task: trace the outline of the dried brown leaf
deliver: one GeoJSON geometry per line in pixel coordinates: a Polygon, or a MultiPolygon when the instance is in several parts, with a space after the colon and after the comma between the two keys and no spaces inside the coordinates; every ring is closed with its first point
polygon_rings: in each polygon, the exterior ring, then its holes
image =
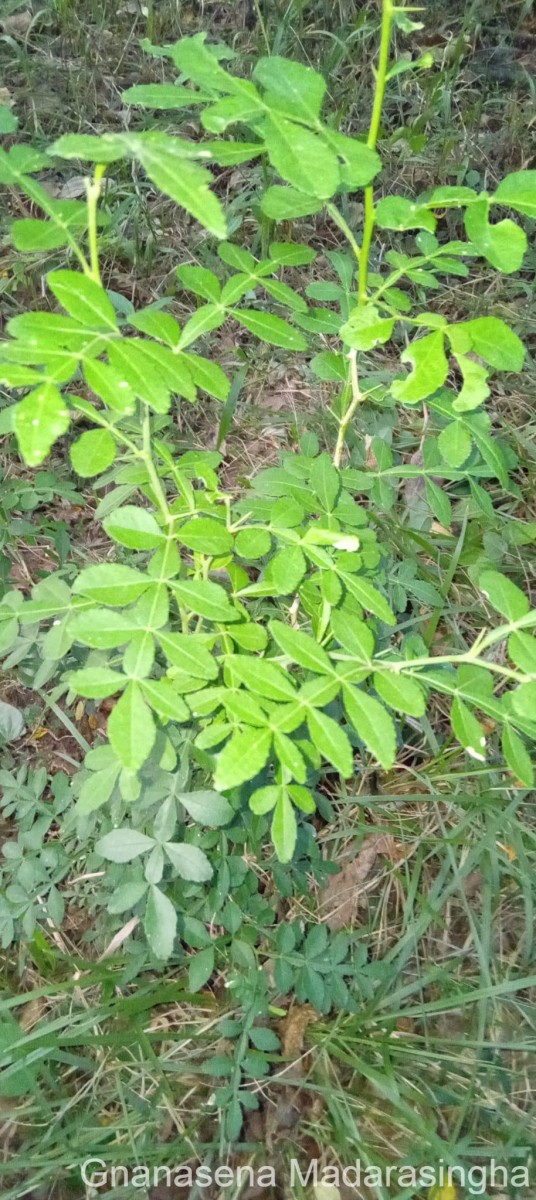
{"type": "Polygon", "coordinates": [[[16,36],[24,36],[28,31],[31,25],[33,18],[32,12],[28,9],[18,12],[4,18],[0,23],[1,28],[5,34],[16,36]]]}
{"type": "Polygon", "coordinates": [[[390,835],[383,833],[374,833],[366,838],[358,854],[344,866],[339,874],[331,876],[324,893],[324,899],[321,911],[325,914],[324,919],[330,930],[335,932],[353,923],[360,903],[360,887],[368,878],[380,853],[390,853],[393,847],[393,840],[390,835]]]}

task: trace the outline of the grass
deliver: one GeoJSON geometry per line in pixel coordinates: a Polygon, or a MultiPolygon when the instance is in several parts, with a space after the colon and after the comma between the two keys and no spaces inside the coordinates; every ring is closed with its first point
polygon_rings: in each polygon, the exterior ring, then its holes
{"type": "MultiPolygon", "coordinates": [[[[291,1158],[362,1164],[517,1162],[533,1150],[536,1128],[533,1102],[536,978],[533,941],[536,816],[533,796],[505,782],[499,770],[479,768],[436,737],[443,719],[439,699],[435,721],[404,746],[396,770],[382,778],[364,763],[353,794],[331,796],[336,819],[321,833],[322,851],[329,860],[360,863],[369,839],[381,832],[389,840],[361,882],[354,930],[368,949],[368,966],[356,979],[357,1011],[312,1020],[294,1004],[273,1015],[283,1054],[274,1054],[269,1077],[247,1085],[262,1103],[249,1117],[239,1147],[226,1145],[219,1114],[210,1101],[217,1083],[209,1064],[227,1045],[218,1023],[236,1012],[226,984],[230,960],[211,987],[192,997],[182,972],[139,970],[135,938],[103,958],[111,933],[92,926],[98,883],[69,846],[70,864],[63,888],[67,905],[66,924],[43,923],[17,948],[4,952],[1,1007],[5,1072],[0,1083],[0,1175],[4,1200],[80,1200],[80,1162],[98,1156],[108,1163],[247,1162],[274,1161],[280,1196],[291,1158]]],[[[342,122],[361,129],[371,90],[365,70],[379,24],[374,4],[253,3],[254,28],[242,5],[161,3],[138,15],[130,7],[64,0],[43,4],[26,32],[5,34],[0,46],[0,62],[26,137],[45,142],[69,128],[96,131],[122,124],[119,92],[131,83],[161,78],[162,64],[141,54],[139,37],[163,40],[201,28],[232,43],[248,65],[259,52],[290,54],[326,70],[342,122]]],[[[490,180],[530,160],[534,97],[524,78],[507,89],[471,69],[471,48],[493,44],[501,27],[507,47],[530,14],[528,5],[476,2],[449,8],[429,4],[422,49],[430,46],[441,69],[408,84],[403,76],[390,92],[382,146],[387,152],[386,190],[465,180],[468,171],[490,180]]],[[[487,620],[466,583],[480,557],[503,560],[511,577],[534,586],[534,368],[530,365],[520,390],[496,395],[492,418],[519,456],[514,488],[490,521],[452,488],[460,538],[428,539],[405,493],[377,516],[383,535],[399,546],[401,563],[418,546],[431,581],[440,591],[452,576],[457,603],[412,612],[405,628],[423,633],[439,649],[446,638],[463,648],[487,620]]],[[[106,264],[108,286],[150,300],[166,293],[177,255],[211,265],[207,249],[187,227],[177,227],[171,205],[158,209],[145,185],[119,180],[106,264]]],[[[268,355],[253,362],[238,399],[240,426],[225,437],[228,476],[244,477],[287,436],[290,444],[306,426],[329,440],[333,432],[322,386],[283,372],[268,355]]],[[[456,280],[441,299],[449,316],[475,316],[491,303],[531,339],[534,326],[533,253],[521,278],[498,281],[483,269],[470,288],[456,280]]],[[[6,314],[39,302],[39,279],[45,263],[15,264],[7,241],[1,252],[6,314]]],[[[377,413],[377,428],[408,462],[421,443],[421,423],[410,411],[397,427],[392,413],[377,413]]],[[[325,898],[313,880],[306,896],[282,903],[281,916],[326,920],[325,898]]],[[[180,440],[203,442],[217,431],[217,414],[193,415],[180,430],[180,440]]],[[[413,1200],[414,1188],[394,1186],[355,1191],[359,1200],[413,1200]]],[[[27,530],[8,523],[7,559],[27,553],[27,530]]],[[[337,231],[304,223],[303,240],[336,248],[337,231]]],[[[51,548],[49,524],[62,518],[49,500],[36,509],[44,523],[40,547],[51,548]]],[[[57,703],[52,736],[79,728],[57,703]]],[[[80,521],[73,522],[69,536],[74,555],[87,553],[80,521]]],[[[370,414],[352,431],[357,452],[370,431],[370,414]]],[[[26,744],[33,762],[52,763],[37,739],[26,744]]],[[[238,229],[246,202],[241,194],[230,207],[238,229]]],[[[154,1200],[177,1193],[148,1188],[134,1193],[154,1200]]],[[[76,770],[76,738],[62,749],[76,770]]],[[[49,724],[50,715],[38,708],[34,728],[49,724]]],[[[118,1200],[133,1193],[119,1186],[105,1193],[118,1200]]],[[[522,1192],[510,1186],[499,1195],[521,1200],[522,1192]]],[[[44,569],[39,560],[29,565],[34,582],[44,569]]],[[[3,832],[14,837],[12,816],[3,832]]],[[[6,751],[6,769],[18,765],[6,751]]],[[[399,52],[410,47],[399,34],[399,52]]]]}
{"type": "MultiPolygon", "coordinates": [[[[410,852],[378,873],[358,929],[370,944],[371,969],[362,986],[359,1012],[311,1022],[301,1043],[295,1041],[290,1065],[275,1059],[270,1079],[260,1085],[265,1103],[257,1124],[246,1129],[240,1152],[264,1161],[267,1129],[280,1175],[293,1157],[305,1164],[313,1141],[322,1162],[389,1164],[406,1157],[416,1166],[437,1161],[470,1165],[490,1157],[512,1162],[533,1143],[531,1062],[535,1047],[531,877],[534,867],[534,835],[521,799],[493,789],[479,799],[474,778],[465,781],[443,769],[433,793],[378,796],[365,809],[410,852]],[[288,1131],[288,1109],[296,1122],[288,1131]]],[[[217,1025],[228,1004],[207,994],[193,1002],[173,977],[137,981],[135,990],[124,981],[129,969],[119,958],[98,966],[42,940],[48,971],[38,971],[39,985],[3,1003],[24,1027],[11,1052],[40,1083],[23,1103],[3,1101],[4,1130],[11,1120],[11,1144],[23,1140],[25,1186],[16,1160],[1,1167],[5,1200],[29,1194],[43,1183],[46,1195],[70,1195],[77,1178],[72,1165],[94,1155],[112,1163],[170,1163],[221,1158],[220,1134],[209,1105],[211,1058],[223,1048],[217,1025]]],[[[363,806],[344,805],[332,837],[352,838],[363,825],[363,806]]],[[[379,1199],[413,1193],[377,1191],[379,1199]]],[[[278,1029],[297,1019],[292,1009],[278,1029]]],[[[27,984],[36,969],[27,964],[27,984]]]]}

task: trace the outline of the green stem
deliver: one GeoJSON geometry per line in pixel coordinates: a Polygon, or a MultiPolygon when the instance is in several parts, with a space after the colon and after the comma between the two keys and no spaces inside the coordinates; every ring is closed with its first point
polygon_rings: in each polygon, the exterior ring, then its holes
{"type": "MultiPolygon", "coordinates": [[[[391,0],[382,0],[382,12],[381,35],[378,65],[375,80],[375,93],[367,141],[367,145],[371,150],[376,148],[379,132],[388,71],[389,51],[394,6],[391,0]]],[[[369,185],[365,190],[364,203],[365,217],[359,269],[359,303],[363,305],[367,301],[369,260],[375,221],[375,214],[373,186],[369,185]]]]}
{"type": "Polygon", "coordinates": [[[364,398],[359,386],[357,371],[357,351],[353,348],[348,355],[352,396],[351,402],[343,415],[340,419],[337,440],[333,456],[333,463],[336,468],[339,469],[341,462],[347,431],[356,410],[364,398]]]}
{"type": "Polygon", "coordinates": [[[521,629],[536,627],[536,611],[533,610],[515,621],[509,622],[495,628],[486,634],[482,633],[478,635],[472,647],[464,653],[456,655],[442,655],[404,660],[375,660],[375,666],[399,673],[405,670],[410,672],[415,668],[435,666],[444,664],[459,665],[466,663],[483,667],[489,671],[519,683],[530,682],[535,678],[533,674],[521,674],[498,663],[481,657],[483,651],[505,640],[513,633],[521,629]]]}
{"type": "MultiPolygon", "coordinates": [[[[328,204],[327,209],[334,221],[345,235],[353,251],[358,263],[358,300],[360,305],[366,304],[368,296],[368,274],[370,253],[375,222],[374,194],[372,185],[365,188],[364,199],[364,223],[362,243],[360,248],[346,221],[333,204],[328,204]]],[[[378,67],[375,78],[375,89],[373,105],[367,141],[367,145],[372,151],[376,148],[379,132],[388,71],[389,51],[393,14],[393,0],[382,0],[382,13],[381,34],[378,67]]],[[[357,370],[357,350],[351,349],[348,355],[352,400],[340,421],[333,462],[336,467],[340,467],[347,431],[353,416],[364,398],[359,386],[357,370]]]]}
{"type": "Polygon", "coordinates": [[[170,526],[173,522],[174,518],[170,511],[164,489],[163,488],[153,459],[151,443],[151,421],[148,409],[143,416],[143,450],[142,455],[155,496],[156,501],[167,525],[170,526]]]}
{"type": "Polygon", "coordinates": [[[98,247],[97,209],[102,189],[102,183],[106,168],[106,164],[96,164],[93,179],[86,181],[86,188],[88,215],[88,234],[90,265],[90,276],[97,284],[101,284],[98,247]]]}
{"type": "Polygon", "coordinates": [[[267,31],[259,1],[260,0],[253,0],[254,7],[259,25],[266,48],[267,54],[270,57],[272,53],[267,31]]]}
{"type": "Polygon", "coordinates": [[[358,263],[360,260],[361,251],[356,239],[350,227],[341,213],[333,203],[328,203],[326,207],[329,214],[335,223],[343,233],[352,249],[358,263]]]}

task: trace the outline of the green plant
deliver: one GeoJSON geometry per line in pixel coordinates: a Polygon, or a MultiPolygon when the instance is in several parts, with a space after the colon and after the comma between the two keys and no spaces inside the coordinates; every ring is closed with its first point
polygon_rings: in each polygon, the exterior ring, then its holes
{"type": "Polygon", "coordinates": [[[269,815],[273,844],[282,864],[292,860],[299,831],[316,810],[318,776],[353,777],[356,759],[392,768],[406,719],[422,730],[434,694],[449,696],[452,734],[476,762],[486,763],[485,717],[501,734],[503,759],[524,787],[534,783],[529,744],[535,737],[536,613],[517,584],[492,568],[479,573],[475,586],[501,622],[439,655],[430,652],[431,639],[397,628],[397,611],[427,586],[384,536],[380,513],[389,509],[389,481],[424,473],[430,505],[440,521],[449,519],[448,500],[434,479],[436,472],[480,496],[483,472],[507,487],[509,456],[493,438],[484,405],[492,371],[520,371],[525,353],[518,335],[495,315],[450,323],[441,312],[421,311],[422,296],[438,291],[443,274],[466,277],[468,259],[480,256],[506,274],[521,268],[527,235],[509,216],[493,224],[489,217],[503,207],[529,217],[536,213],[536,172],[509,174],[492,195],[466,188],[437,188],[415,199],[390,195],[376,202],[372,184],[381,166],[377,149],[385,87],[400,69],[388,61],[392,24],[411,30],[408,14],[384,0],[380,52],[368,138],[350,138],[321,116],[326,81],[308,67],[275,57],[258,60],[252,83],[224,69],[232,52],[197,35],[155,52],[170,56],[180,71],[178,84],[131,88],[124,99],[162,109],[201,106],[202,129],[219,136],[234,122],[251,128],[253,141],[188,141],[162,132],[62,137],[51,153],[97,163],[87,186],[87,203],[54,200],[32,176],[49,164],[49,157],[21,144],[0,155],[1,181],[21,188],[45,214],[12,224],[18,250],[68,253],[80,269],[52,269],[47,285],[64,312],[28,312],[12,319],[0,351],[0,380],[27,394],[4,413],[4,430],[13,429],[27,465],[38,466],[74,420],[89,425],[70,445],[76,473],[110,489],[96,511],[117,551],[117,560],[85,566],[77,574],[68,566],[37,583],[29,600],[8,592],[0,608],[11,666],[30,656],[40,686],[60,675],[54,698],[111,699],[107,745],[89,750],[72,818],[79,840],[95,842],[96,861],[136,862],[128,898],[135,913],[145,904],[145,928],[157,958],[173,951],[176,905],[159,886],[209,881],[218,855],[209,862],[179,804],[201,824],[236,822],[261,846],[269,815]],[[190,349],[230,319],[267,344],[300,354],[313,342],[312,371],[340,388],[333,410],[338,430],[331,458],[309,435],[275,467],[258,472],[247,491],[237,496],[218,481],[219,454],[191,450],[177,457],[168,418],[172,396],[194,403],[198,390],[226,403],[230,382],[213,359],[190,349]],[[161,301],[133,313],[101,284],[98,213],[106,167],[126,158],[139,162],[153,185],[182,206],[219,240],[218,259],[233,272],[223,281],[206,267],[180,265],[178,281],[202,301],[182,328],[161,301]],[[316,280],[305,288],[308,299],[338,304],[338,309],[312,306],[278,274],[311,264],[315,254],[300,243],[274,241],[262,260],[227,239],[226,217],[204,160],[225,166],[260,158],[265,178],[259,206],[268,222],[292,221],[325,210],[347,239],[352,256],[331,255],[340,282],[316,280]],[[345,446],[361,406],[415,406],[426,400],[441,424],[439,437],[429,443],[424,467],[400,468],[380,437],[372,442],[376,467],[345,465],[345,446]],[[438,209],[463,208],[467,242],[436,238],[438,209]],[[385,345],[402,346],[401,361],[412,369],[375,379],[373,350],[385,345]],[[371,268],[377,230],[415,236],[416,253],[391,249],[371,268]],[[364,187],[364,219],[360,242],[344,215],[346,196],[364,187]],[[287,317],[250,305],[249,296],[261,289],[287,317]],[[161,772],[173,796],[166,809],[150,784],[161,772]],[[355,499],[376,487],[368,511],[355,499]],[[216,791],[199,792],[208,774],[216,791]],[[450,373],[462,386],[445,388],[450,373]],[[179,817],[182,843],[173,841],[179,817]]]}
{"type": "Polygon", "coordinates": [[[18,836],[14,840],[5,839],[2,848],[3,861],[0,870],[2,893],[0,904],[0,940],[4,950],[8,947],[20,929],[25,938],[31,939],[38,921],[50,920],[56,925],[61,925],[65,909],[64,900],[59,888],[68,871],[70,860],[62,845],[46,839],[52,824],[60,820],[71,800],[67,776],[59,772],[52,783],[52,800],[46,803],[43,794],[47,785],[47,771],[43,769],[28,772],[23,766],[16,775],[6,770],[0,771],[0,783],[3,792],[2,809],[5,818],[17,814],[18,836]]]}

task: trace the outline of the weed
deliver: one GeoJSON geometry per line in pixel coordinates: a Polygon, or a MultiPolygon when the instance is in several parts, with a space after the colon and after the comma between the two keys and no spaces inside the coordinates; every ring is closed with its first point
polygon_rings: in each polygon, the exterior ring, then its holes
{"type": "MultiPolygon", "coordinates": [[[[187,971],[187,1003],[225,973],[229,997],[240,1008],[217,1027],[226,1046],[199,1072],[217,1080],[211,1104],[225,1113],[224,1139],[245,1135],[282,1042],[268,1023],[290,996],[335,1022],[310,1037],[317,1049],[311,1077],[325,1100],[324,1122],[350,1129],[360,1106],[346,1096],[346,1071],[381,1096],[406,1152],[415,1130],[414,1093],[404,1074],[405,1034],[427,1067],[442,1039],[428,1033],[428,1015],[474,1010],[474,1056],[454,1088],[433,1068],[417,1100],[451,1107],[449,1133],[426,1124],[419,1156],[470,1133],[469,1097],[483,1101],[475,1071],[492,1042],[496,1010],[508,1021],[511,996],[534,985],[527,944],[519,945],[515,969],[494,977],[492,881],[505,870],[530,905],[520,864],[527,852],[516,809],[533,784],[536,613],[526,593],[522,553],[527,524],[498,533],[497,511],[516,497],[518,457],[485,406],[493,386],[523,369],[525,348],[513,325],[476,297],[469,318],[450,320],[449,286],[487,265],[517,280],[528,245],[522,219],[536,216],[536,171],[514,171],[488,191],[479,175],[410,196],[374,192],[386,88],[404,75],[414,81],[432,65],[431,55],[390,61],[391,34],[409,35],[419,27],[406,12],[384,0],[371,120],[367,138],[341,133],[337,114],[322,118],[326,80],[310,67],[275,54],[257,59],[251,80],[228,69],[234,52],[197,34],[150,52],[175,64],[178,82],[134,85],[123,101],[175,114],[200,110],[200,131],[188,139],[160,130],[63,135],[50,150],[55,157],[94,163],[84,200],[52,198],[39,178],[50,161],[46,153],[18,143],[0,155],[0,178],[44,214],[13,221],[13,243],[22,253],[66,256],[47,274],[48,289],[63,311],[23,311],[11,319],[0,353],[2,384],[27,393],[2,413],[28,467],[36,468],[77,423],[69,454],[76,474],[105,492],[95,511],[116,557],[79,566],[70,557],[33,587],[30,598],[8,589],[0,607],[6,670],[19,670],[60,714],[73,705],[107,724],[107,742],[96,738],[72,782],[58,775],[43,811],[44,776],[7,854],[1,929],[6,950],[21,933],[43,963],[40,919],[60,938],[68,879],[81,879],[84,911],[106,916],[107,946],[99,929],[83,935],[106,959],[124,947],[118,990],[171,959],[187,971]],[[252,337],[284,354],[308,354],[310,372],[331,394],[329,454],[312,431],[239,488],[224,485],[219,468],[248,364],[231,381],[215,359],[216,339],[228,320],[249,349],[252,337]],[[143,171],[149,186],[181,206],[219,246],[177,267],[177,291],[197,298],[181,328],[169,295],[139,309],[104,284],[100,207],[107,175],[127,160],[143,171]],[[389,841],[388,887],[405,900],[386,939],[381,905],[365,936],[327,930],[308,898],[330,878],[329,839],[355,838],[359,789],[382,773],[386,792],[365,799],[396,825],[397,808],[389,788],[395,770],[407,770],[431,820],[413,863],[389,841]],[[223,406],[216,450],[178,450],[170,405],[196,402],[198,391],[223,406]],[[245,198],[230,199],[231,229],[215,174],[251,163],[260,232],[253,244],[233,239],[245,198]],[[437,967],[421,969],[421,944],[445,935],[452,921],[465,923],[477,968],[449,989],[448,948],[437,967]],[[346,239],[347,250],[325,246],[324,261],[294,237],[295,221],[321,214],[346,239]],[[463,887],[483,862],[481,914],[476,918],[463,887]],[[351,196],[363,189],[362,230],[356,231],[351,196]],[[251,140],[222,138],[235,123],[251,140]],[[58,821],[60,841],[51,849],[49,830],[58,821]]],[[[9,1047],[6,1079],[19,1079],[26,1040],[9,1047]]],[[[157,1079],[167,1068],[146,1049],[157,1079]]],[[[122,1007],[103,1000],[103,1021],[122,1007]]],[[[100,1033],[88,1043],[99,1060],[100,1033]]]]}

